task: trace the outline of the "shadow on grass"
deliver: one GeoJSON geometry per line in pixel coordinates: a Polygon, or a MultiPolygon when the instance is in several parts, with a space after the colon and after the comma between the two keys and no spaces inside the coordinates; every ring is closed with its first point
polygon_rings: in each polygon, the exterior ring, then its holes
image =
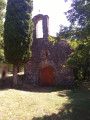
{"type": "Polygon", "coordinates": [[[12,77],[7,77],[6,80],[2,81],[4,80],[0,79],[0,91],[3,90],[9,89],[12,88],[12,77]]]}
{"type": "Polygon", "coordinates": [[[23,91],[32,92],[39,92],[42,93],[40,92],[46,93],[58,91],[67,89],[71,89],[70,85],[69,87],[67,86],[56,86],[58,87],[54,86],[53,87],[51,86],[41,86],[35,85],[27,84],[24,79],[24,75],[18,75],[19,80],[18,81],[18,85],[17,86],[13,86],[13,84],[12,80],[13,80],[12,76],[7,77],[6,81],[5,81],[4,85],[1,85],[1,90],[8,89],[14,89],[23,91]]]}
{"type": "Polygon", "coordinates": [[[64,97],[66,95],[68,98],[70,102],[71,103],[65,104],[63,105],[63,109],[59,109],[59,110],[58,114],[45,115],[42,117],[35,117],[31,120],[90,120],[90,91],[84,88],[81,89],[80,87],[79,89],[75,89],[70,91],[71,92],[62,93],[64,92],[59,92],[58,95],[62,97],[64,97]]]}

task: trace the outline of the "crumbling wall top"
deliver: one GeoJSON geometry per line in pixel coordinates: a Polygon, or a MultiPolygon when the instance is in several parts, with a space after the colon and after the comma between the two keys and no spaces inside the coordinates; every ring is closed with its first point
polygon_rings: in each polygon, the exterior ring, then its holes
{"type": "Polygon", "coordinates": [[[38,34],[37,25],[40,20],[42,20],[43,26],[42,24],[43,28],[42,27],[43,31],[43,38],[47,38],[49,35],[49,16],[47,15],[37,14],[39,15],[34,16],[32,20],[34,24],[34,37],[33,35],[34,39],[38,38],[38,34]]]}

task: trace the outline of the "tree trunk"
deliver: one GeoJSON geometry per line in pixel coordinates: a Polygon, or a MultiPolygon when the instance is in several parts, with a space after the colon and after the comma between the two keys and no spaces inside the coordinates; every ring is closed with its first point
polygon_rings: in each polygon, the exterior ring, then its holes
{"type": "Polygon", "coordinates": [[[18,66],[17,65],[13,65],[13,81],[14,85],[17,85],[17,74],[18,66]]]}

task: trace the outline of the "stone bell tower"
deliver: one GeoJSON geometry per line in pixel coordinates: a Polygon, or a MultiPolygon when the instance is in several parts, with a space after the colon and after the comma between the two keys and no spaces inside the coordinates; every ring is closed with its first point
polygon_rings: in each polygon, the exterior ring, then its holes
{"type": "Polygon", "coordinates": [[[42,23],[43,29],[43,38],[48,38],[49,34],[49,17],[46,15],[44,15],[40,14],[36,16],[32,19],[34,24],[34,34],[33,32],[34,36],[33,35],[34,39],[38,38],[38,30],[37,32],[38,28],[37,29],[38,26],[37,25],[40,20],[42,20],[43,25],[42,23]]]}
{"type": "Polygon", "coordinates": [[[32,20],[34,24],[33,41],[33,43],[31,47],[32,55],[32,56],[28,62],[24,65],[24,68],[25,78],[28,84],[46,85],[65,85],[70,86],[68,85],[73,85],[73,75],[72,68],[68,67],[63,67],[63,65],[65,65],[67,59],[69,54],[72,52],[69,45],[68,44],[66,40],[61,40],[61,42],[59,43],[55,43],[53,46],[53,43],[48,41],[49,31],[49,17],[47,15],[37,14],[32,20]],[[42,26],[43,34],[43,38],[38,38],[38,32],[37,25],[40,20],[42,20],[42,26]]]}

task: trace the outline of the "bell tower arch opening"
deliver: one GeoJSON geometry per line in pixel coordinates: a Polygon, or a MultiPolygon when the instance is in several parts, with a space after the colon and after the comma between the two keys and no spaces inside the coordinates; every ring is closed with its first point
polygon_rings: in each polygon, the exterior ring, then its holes
{"type": "Polygon", "coordinates": [[[44,38],[48,38],[49,34],[49,17],[46,15],[39,14],[35,16],[32,20],[34,24],[34,31],[33,35],[34,39],[41,38],[41,37],[44,38]],[[40,27],[40,28],[39,29],[39,27],[40,27]]]}
{"type": "Polygon", "coordinates": [[[41,19],[37,24],[37,38],[43,38],[43,21],[41,19]]]}

